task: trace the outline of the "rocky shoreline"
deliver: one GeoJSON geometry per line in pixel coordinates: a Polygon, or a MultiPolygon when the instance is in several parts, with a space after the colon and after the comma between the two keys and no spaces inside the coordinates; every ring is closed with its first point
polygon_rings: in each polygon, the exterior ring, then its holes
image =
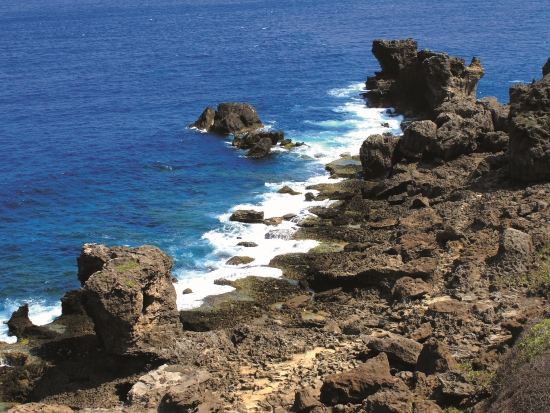
{"type": "MultiPolygon", "coordinates": [[[[389,134],[368,136],[360,149],[359,158],[350,157],[332,167],[331,174],[352,177],[342,182],[312,186],[305,199],[333,199],[331,206],[310,208],[316,218],[303,221],[293,239],[316,239],[322,244],[308,253],[280,255],[269,264],[284,271],[282,280],[252,277],[235,281],[218,280],[236,287],[235,292],[211,298],[199,309],[178,312],[171,274],[172,259],[151,245],[132,248],[85,244],[78,260],[78,277],[83,287],[62,297],[62,315],[48,326],[33,326],[28,317],[28,308],[22,306],[9,321],[10,332],[18,337],[16,345],[0,344],[0,353],[8,365],[0,367],[0,399],[11,412],[291,412],[375,413],[382,412],[547,412],[550,396],[545,384],[550,372],[550,334],[548,293],[550,288],[550,61],[543,67],[543,78],[529,85],[514,85],[510,90],[510,104],[502,105],[493,98],[476,99],[476,87],[484,69],[475,57],[468,67],[463,60],[427,50],[418,51],[413,39],[395,41],[375,40],[372,49],[383,70],[367,80],[368,105],[393,108],[407,116],[402,137],[389,134]]],[[[194,126],[220,133],[249,133],[236,142],[267,151],[273,144],[284,144],[284,137],[253,132],[262,124],[247,107],[225,104],[206,110],[194,126]],[[230,109],[247,110],[246,115],[219,117],[230,109]]],[[[235,217],[264,223],[263,216],[244,210],[235,217]]]]}

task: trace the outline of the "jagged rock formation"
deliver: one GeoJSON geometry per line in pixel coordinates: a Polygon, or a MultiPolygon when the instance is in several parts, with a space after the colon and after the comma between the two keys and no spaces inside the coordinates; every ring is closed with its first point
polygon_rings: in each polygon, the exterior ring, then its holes
{"type": "Polygon", "coordinates": [[[188,127],[194,128],[220,134],[239,134],[244,133],[258,129],[264,126],[260,120],[255,109],[250,105],[246,103],[241,103],[225,102],[218,105],[217,111],[209,106],[205,110],[200,116],[197,121],[188,127]]]}
{"type": "MultiPolygon", "coordinates": [[[[524,181],[548,181],[550,177],[550,76],[547,72],[544,78],[529,85],[515,85],[510,88],[510,169],[512,178],[524,181]]],[[[543,73],[548,71],[548,61],[543,73]]]]}
{"type": "Polygon", "coordinates": [[[176,306],[176,295],[171,276],[172,261],[170,257],[154,246],[143,246],[136,248],[116,247],[110,248],[104,245],[84,244],[79,262],[88,262],[94,258],[104,254],[110,257],[99,270],[89,276],[82,289],[83,301],[86,311],[93,321],[96,333],[109,353],[122,354],[161,354],[164,349],[169,349],[177,338],[181,336],[182,328],[176,306]]]}
{"type": "Polygon", "coordinates": [[[485,72],[478,59],[474,57],[470,65],[466,66],[462,58],[450,57],[444,53],[436,53],[425,49],[417,52],[417,43],[412,39],[391,41],[378,39],[373,42],[372,52],[378,60],[382,70],[374,76],[369,76],[366,81],[368,104],[372,107],[394,107],[399,111],[405,113],[429,113],[439,106],[445,101],[454,98],[475,97],[477,84],[485,72]]]}

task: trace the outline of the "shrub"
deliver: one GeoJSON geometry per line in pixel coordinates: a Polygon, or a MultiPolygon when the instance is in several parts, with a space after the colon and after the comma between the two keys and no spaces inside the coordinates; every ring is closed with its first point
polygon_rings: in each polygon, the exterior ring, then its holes
{"type": "Polygon", "coordinates": [[[533,325],[524,332],[515,345],[503,358],[494,380],[495,399],[487,413],[548,413],[550,404],[550,351],[550,319],[546,319],[533,325]]]}

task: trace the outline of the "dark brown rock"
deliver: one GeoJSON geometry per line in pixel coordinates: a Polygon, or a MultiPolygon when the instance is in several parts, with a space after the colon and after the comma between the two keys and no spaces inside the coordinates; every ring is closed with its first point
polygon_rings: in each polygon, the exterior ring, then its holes
{"type": "Polygon", "coordinates": [[[486,134],[485,134],[482,140],[482,147],[484,151],[493,153],[504,152],[508,151],[509,141],[509,136],[504,132],[491,132],[486,134]]]}
{"type": "Polygon", "coordinates": [[[414,279],[410,277],[405,277],[398,279],[392,290],[392,294],[394,298],[401,299],[413,299],[420,298],[432,292],[431,286],[419,278],[414,279]]]}
{"type": "Polygon", "coordinates": [[[379,391],[373,395],[369,396],[366,400],[366,413],[413,413],[413,403],[411,402],[414,396],[408,389],[404,388],[402,389],[384,389],[379,391]]]}
{"type": "Polygon", "coordinates": [[[477,147],[476,136],[477,138],[476,123],[470,119],[463,119],[459,117],[444,123],[437,131],[435,139],[431,140],[424,157],[427,159],[439,158],[448,161],[454,159],[463,154],[469,154],[475,151],[477,147]]]}
{"type": "Polygon", "coordinates": [[[208,106],[200,116],[195,123],[189,125],[189,128],[196,128],[202,130],[208,131],[213,124],[216,113],[215,109],[210,106],[208,106]]]}
{"type": "Polygon", "coordinates": [[[457,366],[456,362],[449,352],[447,346],[442,342],[432,338],[425,343],[418,358],[416,366],[416,371],[422,372],[428,375],[436,373],[442,373],[451,370],[455,370],[457,366]]]}
{"type": "Polygon", "coordinates": [[[363,336],[362,338],[369,349],[386,354],[389,360],[391,360],[413,366],[416,365],[418,358],[423,346],[417,342],[399,335],[390,333],[387,337],[379,338],[372,336],[363,336]]]}
{"type": "Polygon", "coordinates": [[[237,246],[242,246],[247,248],[256,247],[259,245],[253,242],[243,241],[238,243],[237,246]]]}
{"type": "Polygon", "coordinates": [[[29,310],[28,304],[19,307],[19,309],[13,312],[7,323],[9,329],[8,334],[10,336],[16,336],[19,341],[23,339],[49,340],[58,337],[59,333],[50,330],[46,327],[34,325],[28,316],[29,310]]]}
{"type": "Polygon", "coordinates": [[[406,159],[411,161],[420,160],[432,139],[435,139],[436,135],[437,125],[431,121],[427,120],[422,121],[416,121],[411,123],[405,130],[402,138],[399,143],[398,150],[406,159]]]}
{"type": "Polygon", "coordinates": [[[277,131],[273,132],[267,131],[252,131],[239,138],[235,137],[232,145],[244,150],[253,148],[261,140],[265,138],[269,138],[271,142],[271,145],[275,145],[284,138],[284,131],[277,131]]]}
{"type": "Polygon", "coordinates": [[[509,115],[511,120],[509,129],[510,139],[509,149],[510,161],[510,170],[512,178],[523,181],[550,181],[550,97],[550,76],[546,76],[542,79],[529,85],[523,85],[510,88],[510,100],[511,106],[509,115]]]}
{"type": "Polygon", "coordinates": [[[550,74],[550,58],[548,58],[547,62],[545,64],[542,69],[542,71],[543,77],[548,76],[546,75],[550,74]]]}
{"type": "Polygon", "coordinates": [[[295,392],[295,398],[293,406],[293,411],[300,413],[308,413],[312,410],[317,407],[323,407],[322,403],[317,400],[311,396],[311,391],[307,389],[303,389],[295,392]]]}
{"type": "Polygon", "coordinates": [[[277,193],[284,194],[296,195],[300,195],[302,193],[300,192],[294,191],[294,190],[287,186],[284,186],[284,187],[278,190],[277,193]]]}
{"type": "Polygon", "coordinates": [[[263,125],[258,116],[255,109],[247,103],[240,104],[240,103],[225,102],[219,104],[215,115],[213,124],[208,131],[223,134],[238,134],[247,132],[261,128],[263,125]]]}
{"type": "Polygon", "coordinates": [[[360,150],[360,158],[364,173],[365,180],[381,180],[387,178],[390,174],[393,166],[396,162],[396,149],[399,142],[400,138],[391,134],[386,134],[382,135],[370,135],[363,143],[360,150]]]}
{"type": "MultiPolygon", "coordinates": [[[[162,357],[165,349],[169,349],[174,341],[181,336],[182,328],[176,306],[176,294],[172,281],[171,273],[172,261],[170,257],[156,247],[150,246],[143,246],[135,248],[116,248],[116,256],[105,263],[102,269],[91,276],[83,287],[83,301],[87,312],[94,322],[96,332],[108,353],[124,354],[150,354],[162,357]]],[[[94,247],[89,246],[91,256],[95,255],[94,247]]],[[[102,249],[106,246],[95,246],[102,249]]]]}
{"type": "Polygon", "coordinates": [[[478,102],[484,106],[485,110],[490,112],[492,117],[493,125],[495,131],[506,132],[508,131],[508,118],[510,109],[509,105],[502,105],[498,102],[496,98],[492,97],[486,97],[479,100],[478,102]]]}
{"type": "Polygon", "coordinates": [[[70,315],[72,314],[85,315],[86,313],[85,309],[82,303],[82,290],[72,290],[74,291],[69,291],[61,298],[62,308],[62,315],[70,315]]]}
{"type": "Polygon", "coordinates": [[[266,137],[267,138],[261,138],[245,155],[246,157],[255,158],[262,158],[268,155],[271,150],[272,142],[270,138],[266,137]]]}
{"type": "Polygon", "coordinates": [[[366,85],[368,91],[366,95],[369,107],[395,107],[399,112],[416,113],[429,113],[447,100],[454,98],[475,97],[477,83],[483,75],[483,69],[478,59],[474,57],[470,65],[466,66],[462,59],[426,50],[417,51],[417,44],[413,39],[388,41],[377,39],[373,43],[372,52],[380,63],[382,71],[368,77],[366,85]]]}
{"type": "Polygon", "coordinates": [[[419,400],[414,402],[414,404],[413,413],[441,413],[441,408],[434,402],[430,400],[419,400]]]}
{"type": "Polygon", "coordinates": [[[321,402],[327,405],[335,405],[341,403],[358,403],[367,397],[375,393],[383,387],[393,387],[394,381],[390,373],[390,368],[387,356],[383,352],[376,357],[368,360],[363,364],[356,368],[344,373],[329,375],[324,378],[324,382],[321,388],[321,402]]]}
{"type": "Polygon", "coordinates": [[[430,337],[433,332],[433,327],[432,329],[431,323],[427,322],[425,323],[424,323],[410,334],[411,339],[412,339],[418,342],[421,342],[425,340],[429,337],[430,337]]]}
{"type": "Polygon", "coordinates": [[[237,210],[230,216],[230,220],[239,222],[248,223],[263,223],[264,219],[264,211],[246,210],[237,210]]]}
{"type": "Polygon", "coordinates": [[[238,265],[247,264],[253,262],[255,259],[251,257],[243,256],[234,256],[225,263],[227,265],[238,265]]]}

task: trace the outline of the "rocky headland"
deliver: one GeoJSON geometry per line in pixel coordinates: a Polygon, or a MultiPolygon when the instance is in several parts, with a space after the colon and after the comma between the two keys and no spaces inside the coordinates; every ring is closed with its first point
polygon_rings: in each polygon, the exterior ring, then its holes
{"type": "MultiPolygon", "coordinates": [[[[10,412],[230,412],[437,413],[549,412],[550,396],[547,386],[550,369],[550,157],[550,58],[539,81],[510,88],[510,104],[503,105],[493,98],[475,99],[476,87],[484,69],[475,57],[469,66],[461,59],[425,50],[417,51],[417,43],[410,39],[397,41],[375,40],[372,49],[383,70],[367,80],[368,106],[393,108],[406,115],[402,137],[388,134],[366,137],[358,156],[341,162],[351,179],[312,186],[304,199],[333,199],[329,207],[310,208],[315,217],[302,222],[293,239],[316,239],[322,243],[308,253],[275,256],[269,264],[284,271],[281,279],[250,277],[236,281],[218,280],[236,287],[236,292],[208,299],[203,308],[177,312],[170,257],[153,246],[132,248],[85,244],[78,260],[78,277],[83,287],[62,297],[63,314],[50,325],[38,327],[29,322],[27,306],[21,307],[9,321],[10,332],[18,337],[17,344],[0,346],[0,353],[8,366],[0,366],[0,399],[17,405],[10,412]]],[[[284,142],[283,137],[256,132],[260,120],[217,121],[215,117],[226,109],[207,109],[194,127],[220,133],[249,133],[234,144],[250,147],[284,142]]],[[[252,224],[267,223],[261,211],[237,211],[231,219],[252,224]]],[[[288,196],[301,195],[287,187],[280,190],[288,196]]],[[[289,216],[269,221],[276,226],[289,216]]]]}

